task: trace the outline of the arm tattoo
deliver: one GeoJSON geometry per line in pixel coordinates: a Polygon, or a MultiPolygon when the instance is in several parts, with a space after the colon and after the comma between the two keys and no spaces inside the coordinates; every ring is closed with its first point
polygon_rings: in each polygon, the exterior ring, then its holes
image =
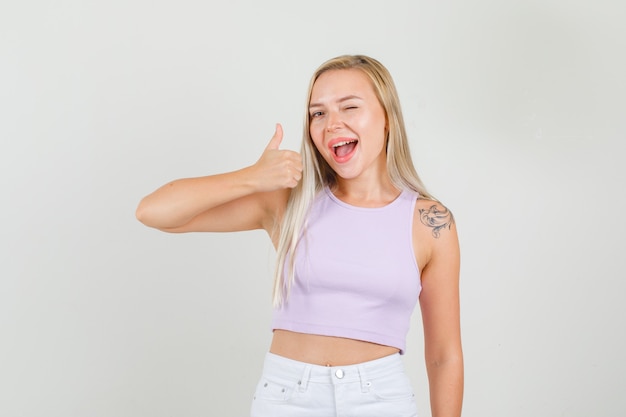
{"type": "Polygon", "coordinates": [[[435,238],[439,238],[441,230],[447,227],[449,229],[454,222],[454,218],[451,212],[444,206],[435,204],[428,209],[419,209],[420,219],[423,224],[433,229],[432,233],[435,238]]]}

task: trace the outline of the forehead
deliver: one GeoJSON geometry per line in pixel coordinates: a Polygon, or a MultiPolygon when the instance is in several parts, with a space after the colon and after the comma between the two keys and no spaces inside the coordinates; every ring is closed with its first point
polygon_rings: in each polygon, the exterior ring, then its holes
{"type": "Polygon", "coordinates": [[[373,98],[377,99],[373,86],[368,76],[360,70],[356,69],[342,69],[340,70],[330,70],[322,73],[314,83],[311,93],[311,103],[316,103],[331,102],[347,96],[356,96],[364,99],[373,98]]]}

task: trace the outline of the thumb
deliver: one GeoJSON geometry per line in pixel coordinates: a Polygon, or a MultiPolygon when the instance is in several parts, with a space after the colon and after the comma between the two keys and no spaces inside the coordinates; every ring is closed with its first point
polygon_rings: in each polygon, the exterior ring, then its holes
{"type": "Polygon", "coordinates": [[[280,124],[276,124],[276,129],[274,134],[266,148],[267,149],[278,149],[281,142],[282,142],[283,136],[283,132],[282,127],[280,124]]]}

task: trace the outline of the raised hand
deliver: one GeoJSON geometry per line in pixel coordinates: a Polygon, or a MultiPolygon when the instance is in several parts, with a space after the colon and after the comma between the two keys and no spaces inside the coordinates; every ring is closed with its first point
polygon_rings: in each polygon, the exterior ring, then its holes
{"type": "Polygon", "coordinates": [[[282,126],[277,123],[275,132],[260,158],[252,167],[258,183],[259,191],[272,191],[284,188],[294,188],[300,180],[302,175],[302,159],[300,154],[294,151],[279,149],[283,136],[282,126]]]}
{"type": "Polygon", "coordinates": [[[299,153],[292,151],[279,149],[283,136],[282,126],[277,125],[275,133],[257,162],[245,168],[230,172],[199,177],[174,180],[164,185],[142,199],[136,211],[137,218],[146,225],[170,232],[211,231],[233,231],[263,228],[271,232],[274,228],[275,213],[279,211],[278,205],[287,203],[276,196],[267,196],[265,192],[285,190],[295,187],[302,177],[302,161],[299,153]]]}

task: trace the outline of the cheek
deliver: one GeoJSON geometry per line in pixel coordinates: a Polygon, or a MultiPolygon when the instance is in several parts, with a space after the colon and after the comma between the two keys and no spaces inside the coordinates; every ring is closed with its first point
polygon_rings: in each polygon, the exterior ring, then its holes
{"type": "Polygon", "coordinates": [[[309,129],[309,133],[315,147],[319,150],[323,140],[323,133],[320,129],[315,127],[316,126],[311,125],[309,129]]]}
{"type": "Polygon", "coordinates": [[[350,125],[365,131],[377,132],[385,127],[386,123],[384,114],[377,111],[369,111],[359,114],[355,114],[346,120],[350,125]]]}
{"type": "Polygon", "coordinates": [[[358,128],[361,131],[366,133],[372,143],[377,143],[380,141],[385,141],[386,135],[386,124],[384,118],[376,117],[370,117],[366,120],[362,120],[358,128]]]}

